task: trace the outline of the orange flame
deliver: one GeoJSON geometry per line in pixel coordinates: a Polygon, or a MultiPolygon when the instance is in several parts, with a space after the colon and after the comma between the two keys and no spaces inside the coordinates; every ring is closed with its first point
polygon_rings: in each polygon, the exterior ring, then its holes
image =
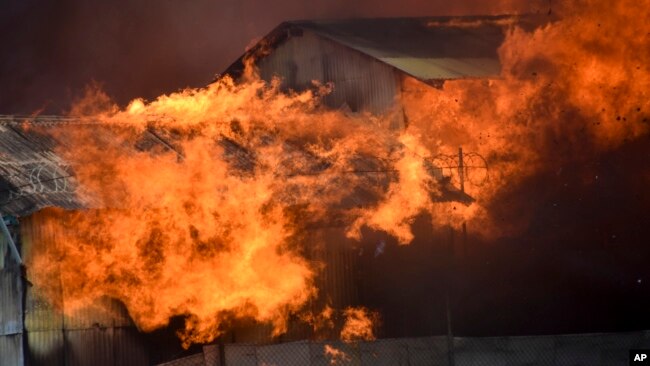
{"type": "MultiPolygon", "coordinates": [[[[288,96],[279,92],[277,82],[267,85],[259,80],[237,86],[226,77],[204,89],[184,91],[159,98],[151,103],[136,99],[123,111],[89,109],[93,101],[81,102],[82,110],[92,110],[89,126],[56,130],[57,138],[68,143],[59,152],[73,165],[80,188],[78,194],[91,206],[103,209],[64,215],[61,219],[68,229],[57,252],[40,255],[33,262],[35,281],[45,288],[57,286],[48,275],[53,266],[63,267],[62,280],[72,310],[105,295],[120,299],[141,329],[150,330],[163,326],[175,315],[186,316],[186,328],[181,336],[185,345],[213,340],[230,317],[248,317],[274,325],[274,336],[286,331],[288,314],[297,312],[314,295],[313,280],[317,268],[302,258],[300,250],[310,243],[296,243],[294,237],[301,224],[328,214],[326,208],[338,203],[347,192],[340,187],[354,185],[359,179],[356,175],[340,173],[348,170],[351,157],[377,149],[393,138],[387,133],[373,133],[376,143],[356,148],[358,137],[373,130],[361,117],[349,117],[320,109],[312,91],[288,96]],[[147,148],[133,149],[147,139],[165,135],[166,143],[147,148]],[[329,174],[311,174],[325,164],[329,174]],[[318,134],[310,127],[317,124],[321,127],[318,134]],[[324,146],[322,140],[333,142],[324,146]]],[[[103,93],[93,92],[91,98],[100,97],[101,107],[106,105],[103,93]]]]}
{"type": "MultiPolygon", "coordinates": [[[[621,1],[614,5],[595,1],[581,1],[562,5],[556,11],[561,14],[560,19],[532,31],[527,31],[516,26],[509,29],[499,51],[502,68],[502,78],[486,80],[462,80],[446,81],[441,89],[435,89],[411,78],[404,79],[402,99],[410,128],[419,131],[420,143],[433,153],[445,156],[457,156],[458,146],[485,159],[485,164],[477,160],[464,162],[471,166],[464,171],[466,192],[477,200],[470,206],[449,203],[432,205],[430,212],[435,224],[458,226],[465,221],[477,232],[490,236],[508,235],[525,228],[530,221],[529,212],[510,213],[504,221],[501,199],[533,174],[547,170],[555,171],[565,163],[582,161],[634,139],[647,135],[649,130],[650,53],[644,51],[650,46],[650,25],[639,20],[650,17],[649,2],[621,1]]],[[[445,171],[458,185],[458,168],[445,171]]]]}
{"type": "Polygon", "coordinates": [[[344,352],[330,345],[324,345],[324,355],[330,359],[330,365],[335,365],[341,363],[346,363],[351,361],[351,358],[344,352]]]}
{"type": "MultiPolygon", "coordinates": [[[[35,282],[46,288],[51,281],[47,270],[56,263],[61,265],[63,286],[80,305],[106,294],[124,302],[138,325],[145,331],[165,325],[174,314],[187,316],[184,344],[209,341],[218,335],[229,316],[248,317],[274,324],[275,334],[284,331],[289,313],[298,311],[316,292],[312,281],[318,270],[301,256],[301,248],[311,243],[296,243],[296,233],[307,224],[338,214],[349,219],[348,235],[359,238],[363,225],[388,232],[405,245],[413,239],[410,224],[418,214],[429,213],[435,225],[458,225],[465,220],[486,235],[498,235],[522,228],[529,213],[518,212],[519,221],[502,222],[492,208],[504,192],[535,172],[587,155],[594,154],[647,134],[650,102],[648,0],[612,4],[584,1],[560,9],[565,18],[530,32],[513,26],[499,52],[504,71],[501,79],[447,81],[439,91],[407,77],[403,82],[402,102],[410,125],[400,133],[386,131],[381,116],[352,115],[320,108],[320,96],[327,88],[292,94],[281,94],[277,80],[267,85],[249,72],[246,83],[236,84],[226,77],[202,89],[189,89],[150,101],[134,100],[125,110],[118,110],[99,92],[72,111],[101,125],[58,132],[71,148],[59,151],[74,168],[83,199],[102,210],[74,213],[65,218],[67,237],[58,253],[45,253],[34,259],[35,282]],[[454,203],[432,203],[430,196],[441,188],[424,164],[439,155],[455,155],[459,146],[484,158],[490,174],[478,184],[467,184],[466,191],[477,200],[467,207],[454,203]],[[386,178],[395,172],[396,180],[373,178],[353,172],[360,157],[381,161],[386,178]],[[376,197],[366,207],[351,209],[345,199],[359,187],[376,197]],[[150,148],[132,148],[159,136],[169,143],[150,148]]],[[[373,339],[372,320],[364,309],[347,309],[342,340],[373,339]]]]}
{"type": "Polygon", "coordinates": [[[409,133],[403,133],[398,140],[406,147],[401,157],[395,162],[394,167],[399,173],[398,181],[392,182],[384,199],[378,206],[371,210],[362,210],[361,214],[351,226],[348,236],[361,240],[361,227],[365,225],[375,229],[384,230],[395,237],[402,244],[408,244],[414,239],[410,226],[415,216],[424,211],[429,211],[432,205],[431,192],[437,190],[437,185],[433,178],[426,170],[423,157],[429,155],[427,149],[423,147],[415,136],[409,133]]]}
{"type": "Polygon", "coordinates": [[[373,318],[376,318],[377,314],[372,314],[366,309],[361,307],[359,308],[354,308],[350,307],[344,310],[344,314],[346,318],[342,329],[340,335],[341,340],[348,342],[363,340],[373,340],[375,339],[373,318]]]}

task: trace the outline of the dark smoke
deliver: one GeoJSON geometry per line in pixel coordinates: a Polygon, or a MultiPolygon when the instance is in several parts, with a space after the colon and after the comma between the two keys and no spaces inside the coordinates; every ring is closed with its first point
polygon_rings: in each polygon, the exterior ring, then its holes
{"type": "Polygon", "coordinates": [[[521,0],[487,2],[476,0],[458,2],[411,0],[404,1],[346,0],[285,0],[270,2],[254,0],[201,0],[189,2],[177,1],[117,0],[113,1],[85,0],[40,1],[32,0],[2,0],[0,7],[0,46],[2,50],[0,61],[0,114],[62,113],[68,110],[72,101],[83,93],[84,86],[96,82],[121,105],[136,97],[148,99],[183,88],[204,86],[239,56],[252,41],[263,36],[282,21],[294,19],[396,16],[414,16],[530,12],[543,11],[546,5],[530,5],[521,0]]]}

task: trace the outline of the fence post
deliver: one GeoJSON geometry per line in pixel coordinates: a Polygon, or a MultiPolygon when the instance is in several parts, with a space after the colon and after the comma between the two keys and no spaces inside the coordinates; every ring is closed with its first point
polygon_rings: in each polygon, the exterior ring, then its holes
{"type": "Polygon", "coordinates": [[[447,336],[448,360],[448,366],[455,366],[454,346],[454,342],[452,326],[452,317],[451,312],[450,299],[452,276],[452,264],[453,254],[454,234],[454,230],[451,225],[449,228],[449,240],[448,249],[445,291],[445,306],[446,314],[447,336]]]}
{"type": "Polygon", "coordinates": [[[218,337],[218,342],[219,362],[219,366],[226,366],[225,347],[224,341],[223,340],[223,336],[218,337]]]}

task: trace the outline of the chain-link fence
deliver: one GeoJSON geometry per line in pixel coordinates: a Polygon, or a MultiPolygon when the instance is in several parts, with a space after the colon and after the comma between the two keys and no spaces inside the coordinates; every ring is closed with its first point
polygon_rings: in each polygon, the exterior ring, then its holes
{"type": "MultiPolygon", "coordinates": [[[[205,358],[204,353],[199,353],[197,354],[181,358],[173,361],[160,364],[157,366],[200,366],[211,365],[215,363],[207,363],[205,358]]],[[[219,366],[219,363],[214,364],[219,366]]]]}
{"type": "Polygon", "coordinates": [[[168,366],[322,366],[337,365],[374,366],[390,365],[421,366],[503,366],[518,365],[609,366],[628,365],[629,349],[650,348],[650,331],[629,333],[562,335],[514,337],[468,338],[457,337],[453,339],[453,347],[448,347],[447,337],[436,337],[387,339],[365,342],[346,343],[339,341],[303,341],[268,345],[238,344],[206,345],[202,353],[164,364],[168,366]]]}

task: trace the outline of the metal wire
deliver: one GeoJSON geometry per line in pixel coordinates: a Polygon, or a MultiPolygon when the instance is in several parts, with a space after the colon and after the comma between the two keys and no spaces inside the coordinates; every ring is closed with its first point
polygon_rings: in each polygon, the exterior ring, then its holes
{"type": "MultiPolygon", "coordinates": [[[[9,193],[8,197],[3,204],[10,202],[22,196],[37,194],[43,195],[61,193],[74,193],[74,188],[69,179],[74,177],[68,164],[56,162],[45,159],[39,159],[20,162],[0,162],[0,166],[9,166],[13,168],[26,168],[28,183],[0,191],[0,193],[9,193]]],[[[470,152],[463,155],[462,160],[463,177],[465,181],[476,186],[482,186],[488,179],[488,165],[486,159],[479,154],[470,152]]],[[[0,115],[0,124],[15,124],[19,125],[26,123],[41,125],[78,124],[86,125],[99,124],[99,122],[89,120],[56,116],[22,116],[0,115]]],[[[456,156],[440,154],[430,157],[421,156],[410,151],[405,146],[401,147],[433,165],[431,169],[440,171],[440,179],[447,178],[457,184],[459,183],[460,163],[456,156]]],[[[287,178],[303,176],[342,175],[352,174],[357,175],[390,174],[399,174],[398,170],[389,168],[383,169],[363,169],[337,170],[325,169],[318,171],[296,171],[283,174],[287,178]]],[[[146,131],[167,148],[175,151],[182,161],[184,156],[152,129],[148,127],[146,131]]],[[[378,161],[385,165],[389,165],[391,161],[383,157],[368,155],[359,158],[378,161]]],[[[327,161],[316,156],[311,156],[326,166],[327,161]]]]}

